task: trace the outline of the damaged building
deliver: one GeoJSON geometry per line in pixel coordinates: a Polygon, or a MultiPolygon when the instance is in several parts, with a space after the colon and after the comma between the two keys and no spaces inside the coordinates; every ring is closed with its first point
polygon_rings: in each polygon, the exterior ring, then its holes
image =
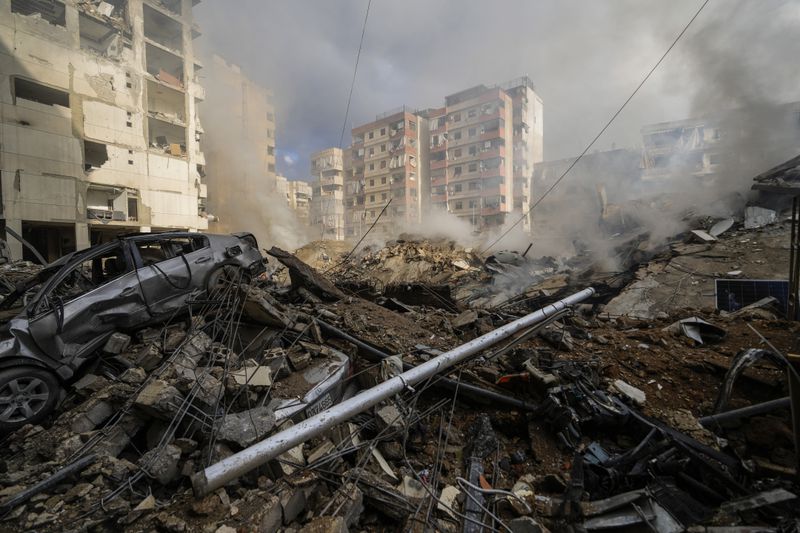
{"type": "MultiPolygon", "coordinates": [[[[34,245],[50,260],[123,232],[178,229],[202,230],[208,226],[202,210],[207,191],[202,179],[204,160],[199,141],[203,132],[195,109],[205,94],[195,75],[201,67],[193,53],[193,40],[200,34],[192,19],[193,0],[121,0],[76,2],[53,0],[1,0],[0,5],[0,82],[1,122],[2,224],[34,245]]],[[[12,256],[30,258],[16,239],[8,238],[12,256]]]]}
{"type": "Polygon", "coordinates": [[[318,232],[322,239],[343,240],[345,233],[344,194],[344,169],[343,150],[333,147],[312,154],[311,159],[312,190],[310,202],[310,223],[314,231],[318,232]]]}

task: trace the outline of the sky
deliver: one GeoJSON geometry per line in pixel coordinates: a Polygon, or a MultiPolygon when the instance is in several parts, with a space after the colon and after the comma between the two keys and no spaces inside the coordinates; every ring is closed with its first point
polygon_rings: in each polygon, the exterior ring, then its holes
{"type": "MultiPolygon", "coordinates": [[[[578,155],[624,102],[702,4],[702,0],[494,0],[406,0],[400,1],[372,0],[343,143],[347,147],[352,127],[374,120],[376,115],[404,104],[414,108],[441,107],[446,95],[480,84],[493,85],[527,74],[544,102],[544,149],[546,161],[578,155]]],[[[205,57],[214,52],[239,65],[252,80],[274,91],[276,115],[277,170],[291,179],[309,179],[309,157],[312,152],[339,144],[367,0],[205,0],[195,7],[194,15],[203,35],[195,42],[205,57]]],[[[780,101],[800,100],[797,61],[800,56],[800,2],[789,0],[711,0],[672,52],[592,149],[639,146],[641,125],[703,114],[717,106],[743,106],[741,91],[718,98],[719,90],[733,80],[749,95],[780,101]]]]}

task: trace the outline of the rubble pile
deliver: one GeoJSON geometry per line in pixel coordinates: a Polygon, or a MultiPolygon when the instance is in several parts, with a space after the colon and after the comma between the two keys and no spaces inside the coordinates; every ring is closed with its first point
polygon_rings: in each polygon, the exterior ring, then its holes
{"type": "Polygon", "coordinates": [[[39,426],[26,426],[5,438],[0,456],[1,530],[266,531],[506,530],[513,531],[644,529],[660,531],[733,527],[767,531],[796,530],[796,459],[788,406],[785,354],[797,352],[798,323],[785,321],[774,301],[726,312],[708,308],[703,282],[730,268],[727,253],[745,275],[758,275],[761,264],[744,252],[784,254],[785,228],[779,223],[754,230],[733,229],[700,246],[679,244],[639,269],[638,280],[631,286],[553,314],[432,379],[420,382],[302,443],[217,490],[196,496],[190,480],[197,472],[358,394],[561,297],[581,280],[561,274],[555,260],[498,254],[490,261],[451,243],[404,241],[360,253],[328,277],[293,255],[275,248],[269,251],[286,275],[225,285],[164,325],[111,335],[96,362],[71,386],[52,418],[39,426]],[[709,272],[690,262],[679,280],[657,280],[676,295],[669,305],[649,306],[647,314],[613,311],[638,282],[700,257],[716,261],[709,272]],[[459,298],[456,291],[523,270],[532,281],[513,294],[504,289],[502,299],[459,298]],[[775,400],[778,406],[751,416],[723,420],[715,414],[775,400]],[[682,291],[696,292],[698,305],[684,306],[682,291]],[[437,285],[459,288],[448,294],[433,291],[437,285]],[[388,287],[425,287],[391,293],[388,287]],[[379,291],[363,291],[378,279],[379,291]]]}

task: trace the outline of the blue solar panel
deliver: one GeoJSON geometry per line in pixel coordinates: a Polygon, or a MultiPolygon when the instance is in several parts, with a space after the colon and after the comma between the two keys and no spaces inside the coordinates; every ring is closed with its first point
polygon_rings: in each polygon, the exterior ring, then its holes
{"type": "Polygon", "coordinates": [[[788,310],[789,283],[785,280],[750,280],[716,279],[716,307],[721,310],[732,312],[767,297],[773,297],[777,299],[780,308],[785,315],[788,310]]]}

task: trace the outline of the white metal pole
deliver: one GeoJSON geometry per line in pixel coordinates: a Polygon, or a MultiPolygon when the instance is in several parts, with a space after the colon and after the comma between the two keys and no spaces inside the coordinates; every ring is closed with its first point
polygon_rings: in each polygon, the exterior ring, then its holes
{"type": "Polygon", "coordinates": [[[506,338],[550,317],[571,305],[583,301],[595,293],[594,288],[587,288],[440,355],[424,363],[336,405],[212,465],[192,476],[192,482],[195,495],[201,497],[214,491],[251,470],[266,463],[286,451],[316,436],[416,384],[448,369],[506,338]]]}

